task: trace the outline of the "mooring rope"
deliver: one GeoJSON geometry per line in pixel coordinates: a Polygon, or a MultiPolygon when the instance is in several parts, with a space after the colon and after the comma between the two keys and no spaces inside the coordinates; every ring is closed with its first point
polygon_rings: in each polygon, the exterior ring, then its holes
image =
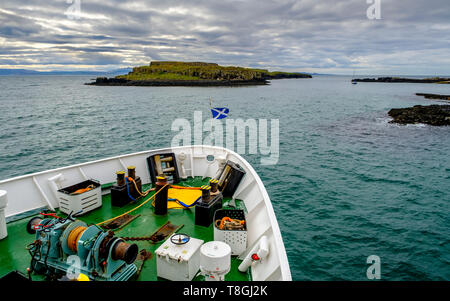
{"type": "Polygon", "coordinates": [[[155,198],[158,193],[164,189],[162,188],[164,188],[170,184],[166,184],[154,194],[142,203],[134,208],[120,215],[110,219],[104,221],[96,224],[98,226],[108,222],[112,221],[116,219],[132,212],[136,210],[144,205],[151,200],[155,198]]]}

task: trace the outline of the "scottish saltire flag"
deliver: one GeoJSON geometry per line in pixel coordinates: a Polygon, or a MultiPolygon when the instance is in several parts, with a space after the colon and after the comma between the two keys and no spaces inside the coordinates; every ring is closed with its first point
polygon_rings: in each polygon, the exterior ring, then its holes
{"type": "Polygon", "coordinates": [[[222,119],[228,117],[229,109],[227,108],[211,108],[211,112],[212,112],[213,119],[222,119]]]}

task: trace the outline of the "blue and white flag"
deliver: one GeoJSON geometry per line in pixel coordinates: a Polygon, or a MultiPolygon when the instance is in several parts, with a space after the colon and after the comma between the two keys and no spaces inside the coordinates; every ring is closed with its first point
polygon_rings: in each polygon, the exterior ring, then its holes
{"type": "Polygon", "coordinates": [[[227,117],[228,117],[229,109],[227,108],[211,108],[211,112],[212,112],[213,119],[223,119],[227,117]]]}

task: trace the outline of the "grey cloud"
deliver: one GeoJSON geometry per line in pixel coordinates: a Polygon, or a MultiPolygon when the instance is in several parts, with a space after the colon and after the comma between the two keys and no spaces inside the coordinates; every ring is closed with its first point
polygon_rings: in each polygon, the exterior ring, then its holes
{"type": "Polygon", "coordinates": [[[280,0],[276,1],[244,0],[213,1],[209,0],[187,1],[183,0],[153,1],[136,0],[132,1],[113,0],[107,1],[81,0],[81,10],[84,15],[80,20],[69,20],[64,13],[69,5],[63,1],[48,1],[26,0],[22,1],[2,0],[0,7],[0,38],[6,38],[6,45],[0,45],[1,65],[31,65],[37,62],[52,69],[52,64],[66,62],[81,65],[127,67],[132,60],[138,64],[152,60],[163,60],[168,59],[213,61],[228,65],[240,65],[271,69],[278,68],[301,71],[349,73],[355,68],[369,72],[394,72],[399,74],[404,70],[410,70],[408,56],[414,56],[418,74],[427,69],[449,74],[450,62],[442,60],[450,45],[450,2],[446,0],[382,0],[382,20],[368,20],[366,16],[368,5],[365,0],[280,0]]]}

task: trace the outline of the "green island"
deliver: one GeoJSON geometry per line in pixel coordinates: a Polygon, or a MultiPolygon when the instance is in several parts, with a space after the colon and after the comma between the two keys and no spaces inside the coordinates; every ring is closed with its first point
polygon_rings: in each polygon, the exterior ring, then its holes
{"type": "Polygon", "coordinates": [[[275,71],[271,72],[265,69],[248,68],[232,66],[221,66],[215,63],[195,62],[157,61],[153,61],[147,66],[134,67],[132,71],[125,75],[120,75],[113,78],[98,77],[95,82],[87,83],[89,85],[100,85],[105,86],[109,85],[144,86],[226,86],[249,85],[267,85],[269,80],[291,78],[312,78],[310,74],[295,72],[287,72],[275,71]]]}

